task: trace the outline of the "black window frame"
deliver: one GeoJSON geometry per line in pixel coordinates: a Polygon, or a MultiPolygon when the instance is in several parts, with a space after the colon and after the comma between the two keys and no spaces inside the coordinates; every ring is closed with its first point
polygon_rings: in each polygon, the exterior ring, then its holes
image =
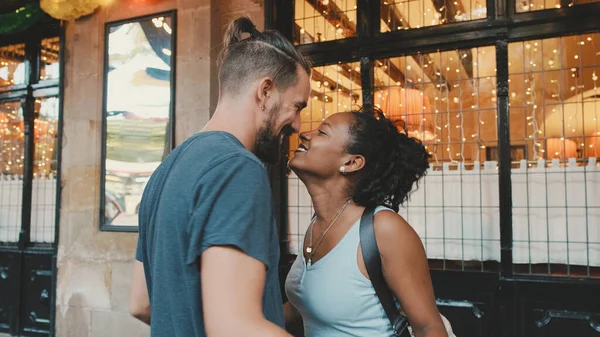
{"type": "MultiPolygon", "coordinates": [[[[594,32],[600,32],[600,20],[596,17],[600,10],[600,3],[592,3],[570,6],[568,0],[561,0],[561,8],[557,8],[521,13],[516,12],[515,0],[486,0],[487,18],[422,28],[380,33],[380,6],[383,1],[357,0],[357,36],[337,40],[299,45],[298,49],[310,58],[315,67],[343,62],[360,62],[363,99],[363,105],[367,108],[373,105],[374,73],[374,60],[413,54],[495,45],[497,73],[498,155],[500,230],[500,280],[525,279],[553,279],[550,275],[513,275],[513,239],[512,227],[511,142],[510,137],[508,83],[509,76],[508,61],[508,43],[549,38],[594,32]]],[[[285,264],[289,263],[288,234],[286,160],[283,156],[278,168],[270,170],[276,203],[281,243],[282,269],[286,269],[285,264]]],[[[265,27],[278,30],[292,41],[294,22],[294,1],[282,0],[265,0],[265,27]]],[[[282,155],[287,157],[289,146],[287,142],[282,150],[282,155]]],[[[456,273],[445,269],[442,273],[456,273]]]]}
{"type": "Polygon", "coordinates": [[[34,153],[35,142],[33,133],[35,116],[35,99],[49,97],[59,97],[59,110],[56,147],[57,169],[57,181],[60,181],[61,172],[63,117],[63,99],[62,95],[64,86],[64,53],[65,47],[64,28],[60,21],[46,17],[27,30],[9,35],[1,35],[0,47],[18,44],[25,44],[25,83],[0,88],[0,103],[8,101],[20,101],[22,106],[25,129],[24,134],[24,151],[23,184],[21,211],[21,226],[17,243],[3,243],[2,247],[9,249],[15,248],[21,251],[28,249],[56,250],[59,237],[58,227],[60,211],[60,183],[57,184],[55,199],[55,226],[54,239],[51,244],[37,243],[31,241],[32,200],[34,153]],[[43,40],[49,38],[60,38],[60,46],[59,60],[60,68],[60,74],[58,79],[40,80],[41,58],[41,45],[43,40]]]}

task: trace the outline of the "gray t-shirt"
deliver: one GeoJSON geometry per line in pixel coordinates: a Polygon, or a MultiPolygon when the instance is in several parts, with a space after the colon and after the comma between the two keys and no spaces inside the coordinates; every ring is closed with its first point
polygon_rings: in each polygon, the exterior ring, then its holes
{"type": "Polygon", "coordinates": [[[151,304],[151,337],[195,337],[206,336],[203,319],[199,257],[205,249],[215,245],[235,246],[249,256],[263,262],[267,269],[263,298],[263,312],[267,319],[283,328],[284,322],[278,274],[279,251],[277,230],[267,172],[258,158],[244,148],[237,138],[226,132],[201,132],[191,137],[173,151],[154,172],[144,191],[139,211],[139,234],[136,259],[143,262],[151,304]]]}

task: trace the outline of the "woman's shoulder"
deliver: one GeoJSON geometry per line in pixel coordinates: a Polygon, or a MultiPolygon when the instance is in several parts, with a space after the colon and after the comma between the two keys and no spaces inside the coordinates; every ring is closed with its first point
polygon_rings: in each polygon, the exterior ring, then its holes
{"type": "Polygon", "coordinates": [[[409,247],[422,244],[420,238],[410,224],[399,214],[393,210],[384,206],[379,206],[375,209],[374,224],[374,229],[378,245],[383,253],[386,249],[386,246],[392,245],[393,246],[404,246],[409,247]]]}

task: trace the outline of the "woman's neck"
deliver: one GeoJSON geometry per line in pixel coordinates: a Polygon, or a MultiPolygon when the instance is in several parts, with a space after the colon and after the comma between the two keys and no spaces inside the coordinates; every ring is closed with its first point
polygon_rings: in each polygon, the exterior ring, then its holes
{"type": "Polygon", "coordinates": [[[313,206],[315,210],[316,220],[319,223],[328,223],[332,221],[344,206],[348,203],[346,209],[351,208],[353,204],[345,188],[339,188],[343,185],[338,181],[334,182],[320,184],[308,183],[307,188],[312,200],[313,206]]]}

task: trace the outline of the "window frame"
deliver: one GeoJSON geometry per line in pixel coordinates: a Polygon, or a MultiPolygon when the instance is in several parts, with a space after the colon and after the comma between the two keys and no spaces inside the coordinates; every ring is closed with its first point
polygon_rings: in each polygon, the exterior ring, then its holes
{"type": "MultiPolygon", "coordinates": [[[[9,101],[20,101],[22,106],[25,129],[24,135],[23,188],[21,206],[21,227],[17,242],[2,243],[2,247],[17,247],[20,251],[29,248],[56,249],[59,236],[58,226],[55,225],[54,239],[51,244],[31,242],[32,201],[34,153],[35,142],[33,132],[27,130],[33,130],[35,117],[35,98],[55,96],[59,98],[59,110],[57,132],[57,181],[61,175],[63,108],[63,99],[62,95],[64,84],[64,51],[65,47],[64,28],[59,21],[45,18],[29,29],[15,34],[1,36],[0,47],[23,43],[25,44],[25,83],[0,88],[0,104],[9,101]],[[39,80],[40,68],[41,44],[44,39],[59,37],[60,49],[59,56],[60,72],[59,79],[45,80],[39,80]]],[[[55,195],[55,224],[59,224],[60,204],[60,184],[57,184],[55,195]]]]}
{"type": "MultiPolygon", "coordinates": [[[[380,31],[380,1],[357,0],[357,29],[356,36],[343,39],[309,44],[297,45],[298,50],[309,57],[315,67],[342,62],[360,62],[363,99],[363,105],[367,108],[374,104],[374,62],[379,59],[444,50],[471,48],[493,45],[496,49],[497,85],[498,145],[499,202],[500,218],[500,279],[520,278],[533,279],[534,275],[513,275],[513,257],[511,161],[511,146],[509,120],[509,95],[508,43],[596,32],[600,32],[600,21],[596,17],[600,10],[600,3],[584,4],[568,7],[569,0],[561,0],[561,9],[556,8],[520,13],[516,12],[515,0],[486,0],[487,18],[455,23],[382,33],[380,31]]],[[[283,0],[265,0],[265,27],[281,31],[288,39],[292,40],[294,24],[294,2],[283,0]]],[[[288,231],[288,204],[284,157],[272,178],[273,184],[277,183],[279,229],[281,238],[286,238],[288,231]]],[[[287,239],[281,239],[281,257],[289,255],[287,239]]],[[[289,143],[281,152],[287,155],[289,143]]],[[[283,264],[288,259],[282,258],[283,264]]]]}
{"type": "Polygon", "coordinates": [[[111,224],[104,221],[105,210],[106,206],[106,168],[107,136],[107,117],[106,113],[107,107],[108,79],[108,60],[108,39],[111,28],[120,25],[151,19],[159,16],[170,17],[172,21],[171,27],[173,32],[171,36],[171,55],[170,86],[171,90],[170,95],[169,132],[166,136],[170,137],[168,152],[171,152],[176,146],[176,82],[177,32],[178,28],[177,21],[177,10],[169,10],[115,21],[106,22],[104,25],[103,77],[102,108],[102,126],[101,149],[100,191],[100,204],[98,216],[99,226],[99,230],[105,232],[132,232],[137,233],[139,230],[139,226],[130,225],[124,226],[111,224]]]}

